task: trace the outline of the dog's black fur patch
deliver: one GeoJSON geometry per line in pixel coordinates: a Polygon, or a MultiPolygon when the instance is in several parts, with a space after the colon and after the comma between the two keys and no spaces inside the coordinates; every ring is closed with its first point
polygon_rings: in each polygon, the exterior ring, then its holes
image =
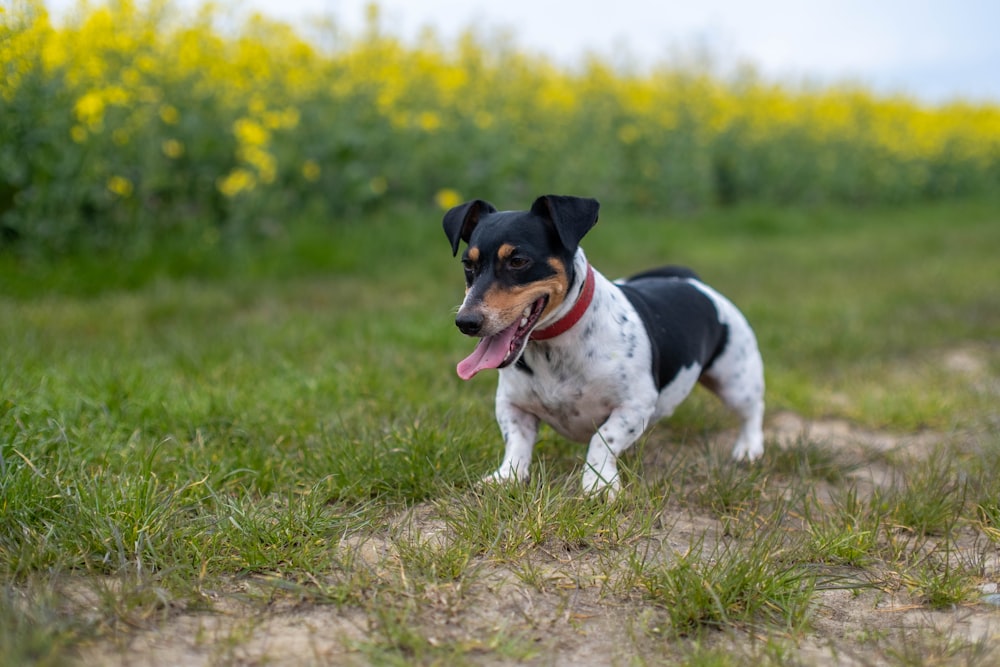
{"type": "Polygon", "coordinates": [[[670,383],[682,369],[697,363],[706,371],[717,356],[724,348],[728,339],[728,328],[720,322],[719,315],[714,303],[700,290],[687,282],[687,278],[698,279],[692,270],[681,267],[663,267],[641,273],[618,285],[641,318],[648,333],[652,349],[652,370],[658,391],[670,383]]]}

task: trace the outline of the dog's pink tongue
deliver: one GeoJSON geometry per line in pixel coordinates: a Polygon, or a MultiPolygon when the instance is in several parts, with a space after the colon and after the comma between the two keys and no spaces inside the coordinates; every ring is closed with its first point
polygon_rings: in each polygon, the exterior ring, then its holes
{"type": "Polygon", "coordinates": [[[514,324],[497,334],[481,338],[474,351],[457,365],[457,374],[464,380],[469,380],[481,370],[489,368],[497,368],[505,359],[510,349],[510,345],[517,331],[518,323],[514,324]]]}

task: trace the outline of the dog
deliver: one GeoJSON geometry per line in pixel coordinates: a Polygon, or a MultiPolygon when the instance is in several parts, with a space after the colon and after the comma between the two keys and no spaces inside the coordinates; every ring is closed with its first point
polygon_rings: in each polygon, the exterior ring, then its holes
{"type": "Polygon", "coordinates": [[[716,395],[743,420],[732,454],[735,460],[753,461],[763,454],[764,369],[756,338],[744,315],[726,298],[702,282],[692,270],[671,266],[650,270],[613,283],[592,267],[578,244],[598,220],[599,202],[594,199],[546,194],[536,199],[528,211],[499,211],[487,201],[473,200],[452,208],[444,216],[442,225],[456,257],[462,240],[468,245],[461,256],[467,290],[454,322],[462,333],[479,339],[474,351],[457,365],[457,374],[465,381],[484,369],[500,369],[494,411],[506,447],[500,467],[485,479],[492,481],[526,480],[540,421],[570,440],[589,443],[582,482],[585,492],[616,494],[621,484],[616,460],[657,420],[670,416],[699,381],[716,395]]]}

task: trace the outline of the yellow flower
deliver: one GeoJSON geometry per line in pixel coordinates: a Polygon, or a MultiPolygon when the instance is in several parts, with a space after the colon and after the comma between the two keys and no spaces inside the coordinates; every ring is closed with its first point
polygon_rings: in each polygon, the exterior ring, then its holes
{"type": "Polygon", "coordinates": [[[89,136],[87,130],[83,127],[79,125],[75,125],[71,128],[70,133],[71,139],[76,143],[82,143],[86,141],[89,136]]]}
{"type": "Polygon", "coordinates": [[[103,116],[105,104],[100,92],[92,91],[85,94],[78,99],[74,107],[74,112],[78,120],[83,124],[87,125],[91,130],[99,128],[103,120],[103,116]]]}
{"type": "Polygon", "coordinates": [[[277,168],[277,162],[274,156],[266,151],[254,146],[250,146],[242,149],[238,152],[239,156],[249,164],[256,168],[260,181],[265,184],[273,182],[275,180],[277,168]]]}
{"type": "Polygon", "coordinates": [[[221,193],[228,197],[234,197],[242,192],[250,190],[254,188],[256,184],[256,178],[250,171],[244,168],[237,168],[229,174],[218,181],[217,187],[221,193]]]}
{"type": "Polygon", "coordinates": [[[369,187],[372,193],[377,196],[383,195],[388,189],[388,180],[383,176],[374,176],[369,182],[369,187]]]}
{"type": "Polygon", "coordinates": [[[410,124],[409,114],[402,112],[389,112],[388,116],[390,123],[396,128],[407,128],[410,124]]]}
{"type": "Polygon", "coordinates": [[[280,111],[270,111],[263,114],[264,125],[268,128],[273,130],[278,129],[294,129],[299,123],[300,115],[297,109],[290,107],[280,111]]]}
{"type": "Polygon", "coordinates": [[[266,144],[270,137],[269,131],[255,121],[249,118],[240,118],[233,124],[233,132],[240,143],[252,146],[260,146],[266,144]]]}
{"type": "Polygon", "coordinates": [[[289,107],[281,112],[281,127],[285,129],[293,129],[298,126],[300,119],[300,113],[295,107],[289,107]]]}
{"type": "Polygon", "coordinates": [[[267,105],[263,98],[259,95],[254,95],[248,105],[249,111],[256,116],[264,113],[267,105]]]}
{"type": "Polygon", "coordinates": [[[176,125],[179,121],[179,111],[173,106],[169,104],[164,104],[159,109],[159,116],[164,123],[170,125],[176,125]]]}
{"type": "Polygon", "coordinates": [[[139,86],[142,81],[142,75],[135,68],[129,67],[122,71],[121,76],[122,82],[131,88],[135,88],[139,86]]]}
{"type": "Polygon", "coordinates": [[[125,106],[130,103],[131,97],[128,91],[121,87],[116,85],[105,87],[103,92],[103,96],[107,101],[108,104],[119,106],[125,106]]]}
{"type": "Polygon", "coordinates": [[[321,167],[317,162],[311,159],[308,159],[302,163],[301,172],[306,181],[313,182],[318,181],[321,175],[321,167]]]}
{"type": "Polygon", "coordinates": [[[437,206],[442,210],[448,210],[460,204],[463,200],[461,194],[456,191],[456,190],[448,188],[444,188],[437,191],[434,198],[437,206]]]}
{"type": "Polygon", "coordinates": [[[617,134],[619,140],[626,145],[630,145],[636,142],[640,138],[641,134],[640,130],[636,126],[635,124],[627,123],[620,127],[617,134]]]}
{"type": "Polygon", "coordinates": [[[112,176],[108,181],[106,185],[107,189],[120,197],[125,198],[130,197],[133,191],[133,185],[129,179],[121,176],[112,176]]]}
{"type": "Polygon", "coordinates": [[[262,116],[263,125],[268,129],[273,130],[282,128],[282,113],[275,111],[267,111],[262,116]]]}
{"type": "Polygon", "coordinates": [[[420,113],[417,120],[419,127],[424,131],[430,133],[440,128],[441,124],[440,115],[432,111],[425,111],[420,113]]]}
{"type": "Polygon", "coordinates": [[[474,117],[474,124],[481,130],[489,129],[493,125],[494,119],[493,115],[491,113],[484,111],[478,111],[474,117]]]}
{"type": "Polygon", "coordinates": [[[174,159],[180,158],[184,154],[185,150],[183,143],[175,139],[167,139],[162,142],[161,147],[162,152],[168,157],[174,159]]]}

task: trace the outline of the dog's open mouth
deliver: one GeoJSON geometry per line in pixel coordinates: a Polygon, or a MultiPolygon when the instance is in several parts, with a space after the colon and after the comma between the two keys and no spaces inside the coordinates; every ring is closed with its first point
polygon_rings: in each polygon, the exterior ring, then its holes
{"type": "Polygon", "coordinates": [[[481,370],[493,368],[497,369],[502,368],[516,361],[524,347],[531,332],[543,311],[548,300],[547,295],[538,299],[530,306],[525,308],[520,318],[505,329],[494,335],[482,337],[472,353],[457,365],[457,374],[464,380],[468,380],[481,370]]]}

